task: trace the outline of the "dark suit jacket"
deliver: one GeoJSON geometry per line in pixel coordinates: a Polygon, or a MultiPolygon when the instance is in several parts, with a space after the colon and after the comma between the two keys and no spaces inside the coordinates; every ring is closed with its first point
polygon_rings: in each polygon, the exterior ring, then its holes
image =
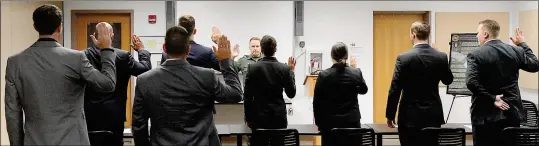
{"type": "MultiPolygon", "coordinates": [[[[207,68],[211,68],[215,70],[219,71],[219,63],[211,47],[208,47],[198,44],[194,41],[190,41],[191,50],[190,51],[188,55],[187,61],[192,65],[207,68]]],[[[161,63],[164,63],[167,58],[167,54],[163,51],[162,56],[161,63]]]]}
{"type": "Polygon", "coordinates": [[[449,67],[447,55],[431,47],[427,44],[416,44],[413,49],[399,55],[396,61],[393,77],[389,91],[386,112],[386,118],[394,121],[398,103],[400,98],[399,115],[398,123],[406,125],[423,124],[444,124],[444,118],[441,100],[439,94],[439,83],[441,80],[443,84],[447,85],[453,82],[453,76],[449,67]],[[402,92],[402,100],[401,97],[401,90],[402,92]]]}
{"type": "MultiPolygon", "coordinates": [[[[114,92],[101,92],[94,90],[91,88],[86,88],[85,93],[85,107],[86,119],[89,131],[106,130],[110,130],[112,125],[119,125],[114,123],[123,122],[126,120],[126,104],[128,83],[131,76],[136,76],[145,72],[151,69],[150,53],[145,50],[138,51],[138,56],[139,60],[138,62],[133,58],[129,52],[114,48],[115,52],[115,64],[117,69],[116,76],[116,87],[114,92]]],[[[100,61],[101,59],[100,50],[94,47],[88,47],[84,52],[89,61],[96,69],[101,70],[102,68],[100,61]]]]}
{"type": "Polygon", "coordinates": [[[482,46],[476,50],[468,54],[467,59],[467,87],[473,94],[472,99],[471,114],[472,124],[482,124],[488,121],[494,121],[506,118],[506,116],[511,116],[513,120],[518,120],[519,116],[523,120],[526,115],[522,105],[518,83],[519,71],[521,69],[530,72],[537,72],[539,69],[539,62],[537,58],[533,53],[526,43],[517,44],[521,47],[508,45],[499,40],[492,40],[487,42],[482,46]],[[504,115],[501,110],[494,105],[495,97],[501,94],[505,97],[501,98],[509,102],[511,110],[504,115]]]}
{"type": "Polygon", "coordinates": [[[347,128],[354,127],[358,128],[361,126],[360,121],[361,117],[358,102],[358,94],[367,94],[368,88],[363,78],[361,70],[358,68],[344,67],[342,71],[339,71],[339,66],[343,64],[335,64],[330,68],[319,73],[315,86],[313,102],[313,109],[315,121],[320,130],[325,131],[335,128],[347,128]]]}
{"type": "Polygon", "coordinates": [[[257,62],[249,65],[248,69],[248,73],[245,80],[245,88],[244,101],[246,121],[251,124],[251,128],[286,128],[287,124],[286,107],[283,96],[283,87],[286,94],[289,98],[293,98],[296,93],[294,72],[289,69],[288,65],[278,62],[275,57],[265,57],[257,62]]]}
{"type": "Polygon", "coordinates": [[[5,110],[6,124],[10,145],[90,145],[83,108],[84,96],[84,92],[85,88],[91,88],[95,90],[106,92],[110,92],[114,91],[116,80],[116,71],[114,59],[114,50],[110,49],[105,49],[101,51],[102,57],[99,64],[103,67],[101,71],[94,68],[82,52],[68,48],[63,47],[53,39],[41,38],[30,47],[17,54],[12,56],[7,59],[5,91],[5,110]]]}
{"type": "Polygon", "coordinates": [[[135,144],[144,146],[151,145],[198,146],[220,145],[213,117],[212,111],[215,101],[225,103],[236,103],[240,101],[242,97],[240,83],[237,73],[232,67],[233,61],[229,59],[225,60],[220,63],[225,84],[217,78],[215,71],[208,69],[191,65],[184,59],[177,60],[168,60],[163,63],[161,67],[156,68],[138,76],[137,81],[135,99],[133,107],[133,118],[132,127],[135,144]],[[151,124],[150,137],[148,134],[148,119],[151,119],[151,124]]]}

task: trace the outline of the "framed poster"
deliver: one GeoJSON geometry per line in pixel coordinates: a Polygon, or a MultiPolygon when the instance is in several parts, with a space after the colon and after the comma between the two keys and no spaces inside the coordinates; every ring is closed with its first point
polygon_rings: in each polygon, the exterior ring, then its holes
{"type": "Polygon", "coordinates": [[[450,69],[453,74],[454,78],[453,82],[447,86],[446,94],[459,95],[472,95],[471,91],[467,88],[466,81],[467,58],[467,54],[473,51],[479,47],[479,43],[477,37],[476,38],[477,33],[452,33],[451,35],[449,61],[450,69]]]}
{"type": "Polygon", "coordinates": [[[321,52],[308,52],[306,59],[306,74],[309,75],[317,75],[322,69],[323,71],[322,65],[323,57],[323,53],[321,52]]]}
{"type": "Polygon", "coordinates": [[[162,50],[164,43],[165,36],[139,36],[140,39],[143,43],[145,48],[143,49],[147,50],[151,53],[160,53],[164,52],[162,50]]]}

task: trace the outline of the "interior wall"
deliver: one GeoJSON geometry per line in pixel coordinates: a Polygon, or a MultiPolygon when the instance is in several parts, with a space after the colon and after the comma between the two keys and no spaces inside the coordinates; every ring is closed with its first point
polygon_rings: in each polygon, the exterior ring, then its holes
{"type": "Polygon", "coordinates": [[[6,64],[8,57],[16,54],[27,48],[33,44],[38,38],[38,33],[34,30],[33,25],[32,14],[35,9],[43,4],[53,4],[57,6],[61,9],[63,8],[61,1],[56,1],[52,2],[42,1],[39,2],[35,1],[1,1],[1,11],[0,16],[1,20],[1,54],[1,75],[3,75],[1,78],[1,97],[0,102],[1,116],[1,140],[0,145],[9,145],[9,142],[6,129],[5,114],[5,103],[4,105],[5,89],[4,87],[5,83],[5,70],[6,64]]]}
{"type": "Polygon", "coordinates": [[[176,15],[179,19],[182,15],[192,15],[195,19],[197,32],[195,35],[195,41],[206,46],[212,46],[215,44],[210,40],[212,26],[218,27],[223,33],[227,35],[230,40],[232,45],[239,44],[240,48],[240,57],[250,54],[249,49],[249,42],[250,38],[255,36],[260,38],[266,35],[271,35],[277,40],[277,51],[275,55],[279,61],[285,63],[292,54],[293,44],[293,40],[294,6],[292,1],[177,1],[176,15]],[[223,12],[224,7],[227,11],[223,12]]]}
{"type": "MultiPolygon", "coordinates": [[[[538,11],[536,8],[535,10],[531,10],[519,11],[519,25],[518,25],[523,32],[526,41],[536,56],[539,54],[538,45],[538,20],[538,11]]],[[[520,70],[520,74],[519,81],[519,86],[523,88],[538,89],[538,74],[536,73],[532,73],[520,70]]]]}

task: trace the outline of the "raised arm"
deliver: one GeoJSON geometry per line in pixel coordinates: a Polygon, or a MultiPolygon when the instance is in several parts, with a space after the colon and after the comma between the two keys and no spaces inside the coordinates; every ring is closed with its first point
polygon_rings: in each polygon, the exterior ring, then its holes
{"type": "Polygon", "coordinates": [[[231,67],[234,63],[231,57],[230,41],[226,38],[228,37],[224,36],[219,38],[218,47],[213,47],[213,52],[215,52],[216,60],[218,59],[219,61],[221,73],[223,74],[223,77],[226,84],[224,84],[218,80],[215,75],[213,82],[214,86],[214,94],[217,102],[230,103],[236,103],[241,101],[242,95],[241,86],[237,71],[231,67]]]}
{"type": "Polygon", "coordinates": [[[289,98],[294,98],[296,94],[295,80],[295,76],[294,72],[296,63],[295,59],[293,57],[289,57],[288,62],[288,64],[287,64],[289,68],[288,74],[285,78],[284,90],[286,94],[289,98]]]}
{"type": "Polygon", "coordinates": [[[6,73],[5,96],[5,113],[7,130],[10,144],[13,145],[24,145],[24,140],[23,119],[23,111],[19,94],[15,85],[15,78],[14,76],[16,72],[13,62],[9,57],[7,61],[6,73]]]}
{"type": "Polygon", "coordinates": [[[151,69],[152,68],[151,61],[151,55],[149,51],[145,50],[144,51],[144,46],[139,37],[135,35],[132,36],[133,44],[133,49],[138,52],[138,62],[130,55],[132,54],[127,53],[128,65],[129,71],[131,75],[137,76],[151,69]]]}
{"type": "Polygon", "coordinates": [[[133,106],[132,121],[132,130],[135,143],[136,146],[150,146],[148,131],[149,108],[147,101],[144,96],[143,96],[141,91],[141,87],[144,83],[140,81],[140,78],[138,78],[137,81],[138,84],[136,85],[134,102],[133,106]]]}
{"type": "Polygon", "coordinates": [[[359,80],[358,82],[359,84],[357,88],[359,94],[366,94],[368,92],[368,88],[362,75],[362,71],[358,68],[357,68],[359,71],[359,80]]]}
{"type": "Polygon", "coordinates": [[[528,43],[525,43],[523,34],[520,28],[516,28],[515,33],[515,37],[513,37],[509,38],[513,41],[513,43],[523,48],[523,52],[521,55],[520,64],[520,68],[526,71],[531,72],[535,72],[539,71],[539,62],[537,58],[527,44],[528,43]]]}
{"type": "Polygon", "coordinates": [[[526,71],[529,72],[538,72],[539,70],[539,61],[527,44],[528,43],[523,42],[521,43],[519,43],[518,46],[523,48],[523,54],[520,65],[521,69],[526,71]]]}
{"type": "Polygon", "coordinates": [[[102,68],[100,72],[92,66],[84,53],[80,52],[81,64],[80,73],[83,80],[92,88],[96,91],[105,92],[112,92],[115,90],[116,80],[116,74],[115,59],[116,55],[113,49],[101,49],[101,64],[102,68]]]}

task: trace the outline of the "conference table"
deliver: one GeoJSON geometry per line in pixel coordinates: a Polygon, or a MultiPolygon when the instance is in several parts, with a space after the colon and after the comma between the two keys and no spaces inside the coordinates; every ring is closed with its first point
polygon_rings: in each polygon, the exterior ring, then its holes
{"type": "MultiPolygon", "coordinates": [[[[226,136],[237,136],[237,145],[240,146],[243,144],[242,136],[251,135],[252,133],[251,129],[245,125],[221,125],[217,124],[216,127],[219,137],[226,136]]],[[[374,130],[376,137],[376,146],[383,146],[383,135],[398,135],[397,128],[390,128],[385,124],[362,124],[362,128],[371,128],[374,130]]],[[[299,135],[320,135],[317,126],[312,124],[291,124],[286,128],[298,130],[299,135]]],[[[465,123],[450,123],[440,126],[443,128],[464,128],[466,136],[472,134],[471,124],[465,123]]],[[[133,138],[131,131],[131,128],[125,128],[124,133],[124,138],[133,138]]]]}

